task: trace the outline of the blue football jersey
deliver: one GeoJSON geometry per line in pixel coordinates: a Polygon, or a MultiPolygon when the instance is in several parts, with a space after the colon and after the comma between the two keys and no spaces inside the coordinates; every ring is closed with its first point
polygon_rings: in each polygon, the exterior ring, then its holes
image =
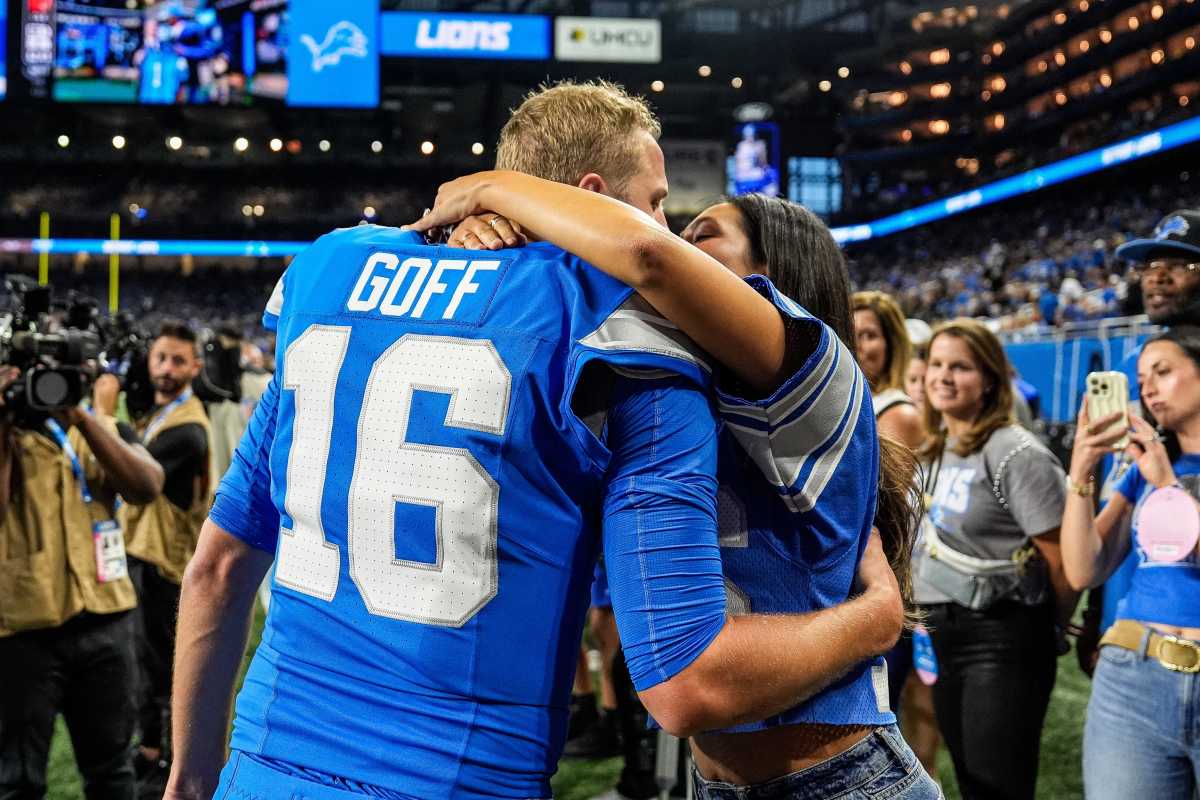
{"type": "MultiPolygon", "coordinates": [[[[666,482],[666,496],[687,495],[696,508],[712,504],[710,568],[717,600],[692,631],[686,601],[666,627],[685,631],[690,653],[707,645],[725,618],[715,527],[715,419],[700,389],[708,371],[682,336],[619,283],[547,243],[499,253],[426,246],[418,235],[370,225],[327,234],[293,262],[277,287],[263,321],[277,330],[277,371],[213,505],[214,522],[256,546],[276,552],[272,601],[261,641],[238,699],[232,748],[263,761],[332,777],[344,788],[395,798],[544,797],[565,736],[567,702],[599,541],[599,520],[612,504],[618,515],[639,501],[606,488],[606,469],[616,458],[599,435],[605,425],[571,403],[588,364],[602,360],[619,371],[691,381],[689,418],[708,418],[712,448],[700,442],[686,458],[709,462],[710,486],[666,482]]],[[[643,415],[655,419],[678,400],[669,382],[653,392],[643,415]]],[[[668,676],[685,663],[656,649],[650,659],[668,676]]],[[[693,523],[682,534],[700,537],[693,523]]]]}
{"type": "MultiPolygon", "coordinates": [[[[775,290],[768,280],[755,276],[750,283],[772,299],[791,327],[793,335],[816,338],[819,345],[797,372],[766,400],[749,401],[718,389],[719,409],[724,426],[720,442],[718,528],[731,613],[802,613],[830,607],[845,601],[852,593],[857,567],[869,537],[875,513],[879,472],[879,448],[869,387],[852,354],[831,329],[775,290]]],[[[799,706],[767,720],[737,727],[738,732],[796,723],[854,724],[885,724],[896,721],[889,708],[886,669],[882,657],[863,664],[817,696],[799,706]]]]}

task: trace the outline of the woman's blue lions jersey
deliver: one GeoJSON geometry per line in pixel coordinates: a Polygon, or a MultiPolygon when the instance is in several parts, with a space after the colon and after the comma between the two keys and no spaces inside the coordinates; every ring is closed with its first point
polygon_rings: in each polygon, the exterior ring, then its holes
{"type": "MultiPolygon", "coordinates": [[[[720,414],[724,425],[720,443],[718,517],[721,551],[731,613],[801,613],[830,607],[845,601],[852,591],[859,562],[869,537],[875,512],[879,470],[878,442],[869,387],[852,354],[831,329],[775,290],[767,280],[755,276],[750,283],[773,300],[791,327],[791,335],[819,339],[814,352],[787,382],[764,401],[750,401],[718,389],[720,414]]],[[[864,663],[814,698],[778,716],[734,729],[742,732],[795,723],[854,724],[885,724],[896,721],[890,710],[884,661],[880,658],[864,663]]]]}
{"type": "MultiPolygon", "coordinates": [[[[396,798],[546,797],[566,729],[566,708],[597,550],[600,519],[640,514],[639,502],[604,482],[619,459],[594,432],[604,427],[571,403],[586,366],[594,360],[633,370],[669,370],[640,415],[652,422],[676,407],[699,429],[677,470],[651,486],[631,476],[626,483],[669,507],[684,503],[698,515],[665,536],[677,539],[628,555],[644,564],[684,547],[698,547],[697,568],[714,575],[705,601],[653,602],[643,621],[658,681],[680,670],[715,637],[725,619],[715,527],[715,416],[700,389],[706,368],[688,350],[681,335],[632,297],[629,289],[547,243],[512,251],[474,252],[424,245],[416,234],[367,225],[325,235],[288,267],[265,318],[278,329],[277,371],[217,496],[211,518],[230,533],[276,554],[273,597],[263,636],[239,697],[232,748],[279,767],[319,775],[344,787],[396,798]],[[692,381],[686,392],[670,381],[692,381]]],[[[670,586],[673,593],[688,576],[660,569],[670,586]]]]}

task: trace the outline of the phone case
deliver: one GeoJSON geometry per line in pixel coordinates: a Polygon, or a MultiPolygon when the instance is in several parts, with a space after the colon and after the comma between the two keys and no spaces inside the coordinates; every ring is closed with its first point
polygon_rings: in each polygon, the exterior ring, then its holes
{"type": "MultiPolygon", "coordinates": [[[[1091,372],[1087,377],[1088,417],[1093,420],[1118,412],[1126,413],[1129,405],[1129,397],[1128,378],[1124,373],[1115,371],[1091,372]]],[[[1114,450],[1124,449],[1130,442],[1127,434],[1112,445],[1114,450]]],[[[1127,423],[1116,423],[1122,425],[1127,423]]]]}

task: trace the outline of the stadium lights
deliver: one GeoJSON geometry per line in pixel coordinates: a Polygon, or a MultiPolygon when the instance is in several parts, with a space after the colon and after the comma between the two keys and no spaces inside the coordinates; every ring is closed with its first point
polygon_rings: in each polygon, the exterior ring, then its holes
{"type": "Polygon", "coordinates": [[[930,90],[930,96],[935,99],[942,99],[950,96],[952,88],[950,82],[942,82],[931,85],[930,90]]]}
{"type": "Polygon", "coordinates": [[[902,141],[906,143],[911,141],[913,134],[912,129],[904,129],[901,133],[901,137],[902,141]]]}
{"type": "Polygon", "coordinates": [[[1185,107],[1189,105],[1190,99],[1187,95],[1179,95],[1178,102],[1181,107],[1185,107]]]}
{"type": "Polygon", "coordinates": [[[1078,43],[1078,48],[1081,53],[1086,53],[1090,48],[1090,43],[1085,38],[1078,43]]]}
{"type": "Polygon", "coordinates": [[[1066,54],[1062,51],[1057,51],[1054,56],[1055,63],[1060,67],[1064,66],[1066,63],[1066,54]]]}
{"type": "Polygon", "coordinates": [[[948,121],[943,119],[930,120],[928,127],[931,134],[938,135],[943,135],[949,132],[950,129],[950,125],[948,121]]]}
{"type": "Polygon", "coordinates": [[[1055,93],[1055,100],[1058,105],[1064,105],[1067,103],[1068,99],[1067,95],[1063,92],[1060,91],[1055,93]]]}
{"type": "Polygon", "coordinates": [[[932,65],[943,65],[949,63],[950,59],[950,52],[948,48],[940,48],[929,53],[929,60],[932,65]]]}
{"type": "Polygon", "coordinates": [[[1102,43],[1106,44],[1110,43],[1113,37],[1112,32],[1106,29],[1101,29],[1099,33],[1099,38],[1102,43]]]}
{"type": "Polygon", "coordinates": [[[996,76],[991,80],[990,85],[992,90],[997,93],[1005,91],[1007,87],[1006,79],[1002,76],[996,76]]]}
{"type": "Polygon", "coordinates": [[[1038,62],[1037,68],[1039,73],[1043,73],[1047,71],[1048,67],[1048,62],[1043,59],[1038,62]]]}
{"type": "Polygon", "coordinates": [[[1099,81],[1101,85],[1105,88],[1111,87],[1113,81],[1111,75],[1106,72],[1099,75],[1099,81]]]}
{"type": "Polygon", "coordinates": [[[238,152],[245,152],[249,146],[249,140],[245,137],[238,137],[234,143],[234,149],[238,152]]]}
{"type": "Polygon", "coordinates": [[[253,207],[253,214],[258,217],[264,216],[265,211],[265,207],[261,204],[255,204],[253,207]]]}
{"type": "Polygon", "coordinates": [[[428,156],[433,154],[435,150],[435,146],[433,142],[425,139],[420,146],[420,150],[422,154],[428,156]]]}
{"type": "Polygon", "coordinates": [[[283,148],[283,141],[279,138],[272,138],[269,142],[269,147],[271,151],[276,152],[280,152],[283,148]]]}
{"type": "Polygon", "coordinates": [[[373,140],[370,145],[372,152],[378,154],[383,151],[383,145],[382,141],[378,140],[373,140]]]}
{"type": "Polygon", "coordinates": [[[908,99],[907,93],[903,91],[894,91],[889,94],[888,99],[889,104],[893,107],[898,107],[904,104],[908,99]]]}
{"type": "Polygon", "coordinates": [[[167,147],[173,151],[177,151],[181,149],[183,145],[183,141],[181,137],[177,135],[173,135],[167,138],[166,143],[167,147]]]}
{"type": "Polygon", "coordinates": [[[69,147],[70,143],[70,137],[65,134],[60,134],[57,138],[57,143],[60,148],[65,148],[69,147]]]}
{"type": "Polygon", "coordinates": [[[712,73],[712,68],[708,65],[700,65],[697,71],[699,76],[705,78],[710,77],[712,73]]]}
{"type": "Polygon", "coordinates": [[[743,84],[743,80],[740,76],[736,76],[731,79],[731,84],[732,88],[737,89],[742,88],[743,84]]]}
{"type": "Polygon", "coordinates": [[[826,79],[822,79],[818,84],[818,89],[822,92],[829,92],[832,87],[832,83],[826,79]]]}
{"type": "Polygon", "coordinates": [[[111,141],[114,149],[120,150],[124,148],[126,144],[126,138],[122,135],[118,134],[118,135],[113,136],[111,141]]]}
{"type": "Polygon", "coordinates": [[[476,142],[472,144],[471,151],[474,155],[478,156],[483,155],[485,149],[484,145],[480,142],[476,142]]]}
{"type": "Polygon", "coordinates": [[[376,214],[376,209],[372,206],[368,205],[363,208],[362,214],[365,219],[371,219],[375,218],[376,214]]]}
{"type": "Polygon", "coordinates": [[[1164,12],[1163,6],[1159,4],[1155,4],[1151,9],[1150,13],[1153,20],[1157,21],[1163,16],[1164,12]]]}
{"type": "Polygon", "coordinates": [[[242,212],[244,216],[249,217],[253,215],[253,208],[250,204],[246,204],[242,206],[242,212]]]}
{"type": "Polygon", "coordinates": [[[838,68],[837,73],[839,78],[845,79],[849,78],[850,74],[850,70],[847,66],[843,66],[838,68]]]}
{"type": "Polygon", "coordinates": [[[1005,47],[1004,42],[998,41],[992,44],[991,49],[993,55],[999,57],[1004,53],[1005,47]]]}
{"type": "Polygon", "coordinates": [[[665,88],[665,83],[661,80],[653,80],[650,85],[651,90],[657,93],[663,92],[665,88]]]}
{"type": "Polygon", "coordinates": [[[1065,24],[1067,20],[1067,16],[1065,12],[1060,11],[1055,14],[1053,19],[1056,24],[1061,25],[1065,24]]]}
{"type": "Polygon", "coordinates": [[[1090,6],[1088,0],[1079,0],[1078,8],[1081,13],[1087,12],[1090,6]]]}
{"type": "Polygon", "coordinates": [[[912,72],[912,65],[907,61],[901,61],[899,64],[899,69],[902,74],[906,75],[910,75],[912,72]]]}
{"type": "Polygon", "coordinates": [[[1005,127],[1006,121],[1004,114],[998,113],[993,116],[992,121],[993,127],[997,130],[1001,130],[1005,127]]]}
{"type": "Polygon", "coordinates": [[[1184,40],[1185,48],[1190,50],[1195,48],[1196,41],[1193,36],[1189,36],[1184,40]]]}
{"type": "Polygon", "coordinates": [[[1128,26],[1131,31],[1136,31],[1140,24],[1139,20],[1136,16],[1132,16],[1128,18],[1128,26]]]}
{"type": "Polygon", "coordinates": [[[981,99],[985,102],[991,101],[992,95],[991,90],[985,89],[981,93],[981,99]]]}
{"type": "Polygon", "coordinates": [[[1152,51],[1150,56],[1152,63],[1156,65],[1160,64],[1164,61],[1165,57],[1164,51],[1160,49],[1155,49],[1157,50],[1152,51]]]}
{"type": "Polygon", "coordinates": [[[330,152],[332,145],[330,141],[326,139],[321,139],[318,143],[318,147],[321,152],[330,152]]]}

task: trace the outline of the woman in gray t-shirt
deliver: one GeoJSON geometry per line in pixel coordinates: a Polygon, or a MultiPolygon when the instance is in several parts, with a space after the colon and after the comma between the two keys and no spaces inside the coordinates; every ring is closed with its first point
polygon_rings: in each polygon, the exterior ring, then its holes
{"type": "Polygon", "coordinates": [[[1041,731],[1056,672],[1057,632],[1069,619],[1077,598],[1063,576],[1058,538],[1065,498],[1065,474],[1055,457],[1034,437],[1014,423],[1008,365],[1000,341],[980,323],[962,318],[939,326],[931,339],[926,380],[925,426],[929,434],[920,452],[925,463],[928,510],[923,544],[916,563],[916,599],[926,611],[939,667],[934,699],[938,722],[952,756],[963,798],[1034,798],[1041,731]]]}

